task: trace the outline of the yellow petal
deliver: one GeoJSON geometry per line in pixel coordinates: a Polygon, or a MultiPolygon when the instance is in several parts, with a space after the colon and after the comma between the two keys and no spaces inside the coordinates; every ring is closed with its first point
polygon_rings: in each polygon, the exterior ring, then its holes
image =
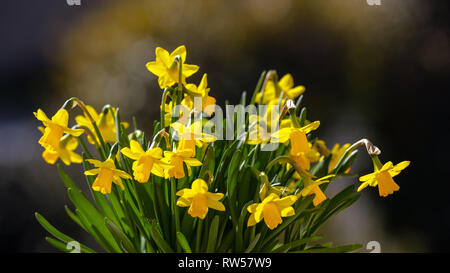
{"type": "Polygon", "coordinates": [[[320,125],[320,121],[315,121],[301,128],[302,131],[306,134],[307,134],[311,131],[316,130],[320,125]]]}
{"type": "Polygon", "coordinates": [[[140,157],[140,155],[132,152],[130,148],[126,147],[121,149],[121,153],[125,155],[127,157],[134,160],[138,160],[140,157]]]}
{"type": "Polygon", "coordinates": [[[283,91],[286,91],[290,89],[294,86],[294,81],[292,75],[288,73],[281,78],[278,83],[280,87],[283,91]]]}
{"type": "Polygon", "coordinates": [[[258,208],[259,203],[255,203],[250,205],[247,207],[248,212],[251,213],[255,213],[256,211],[257,206],[258,208]]]}
{"type": "Polygon", "coordinates": [[[184,159],[184,162],[189,166],[201,166],[202,164],[202,162],[195,158],[188,158],[184,159]]]}
{"type": "Polygon", "coordinates": [[[155,61],[150,62],[146,63],[146,68],[151,72],[157,76],[161,76],[165,74],[166,72],[166,67],[165,67],[159,63],[155,61]]]}
{"type": "Polygon", "coordinates": [[[284,208],[290,206],[295,203],[298,198],[294,195],[290,195],[285,197],[284,197],[280,199],[272,201],[280,208],[284,208]]]}
{"type": "Polygon", "coordinates": [[[176,205],[182,207],[189,207],[191,205],[192,201],[193,200],[189,200],[182,197],[178,198],[176,205]]]}
{"type": "Polygon", "coordinates": [[[57,161],[58,157],[59,157],[57,152],[51,151],[46,149],[42,154],[42,156],[47,163],[49,164],[53,164],[57,161]]]}
{"type": "Polygon", "coordinates": [[[257,224],[256,217],[255,219],[255,214],[251,214],[248,220],[247,224],[248,228],[249,226],[253,226],[257,224]]]}
{"type": "Polygon", "coordinates": [[[182,46],[177,47],[169,56],[171,60],[175,60],[174,59],[178,54],[181,57],[182,61],[182,63],[184,63],[186,59],[186,47],[184,45],[180,45],[182,46]]]}
{"type": "Polygon", "coordinates": [[[213,200],[209,198],[208,198],[207,202],[207,206],[210,208],[220,211],[225,211],[225,207],[221,202],[213,200]]]}
{"type": "Polygon", "coordinates": [[[206,182],[202,179],[197,179],[195,180],[194,180],[191,186],[191,188],[194,192],[199,193],[204,193],[208,191],[208,186],[206,182]]]}
{"type": "Polygon", "coordinates": [[[196,65],[184,64],[183,63],[182,72],[185,77],[188,77],[192,75],[198,71],[199,70],[199,66],[196,65]]]}
{"type": "Polygon", "coordinates": [[[63,132],[71,135],[77,137],[83,134],[84,133],[84,129],[75,129],[65,128],[63,132]]]}
{"type": "Polygon", "coordinates": [[[295,215],[295,210],[291,207],[287,207],[283,208],[280,212],[280,214],[282,217],[286,217],[295,215]]]}
{"type": "Polygon", "coordinates": [[[98,168],[94,169],[88,170],[83,173],[86,175],[95,175],[99,174],[100,168],[98,168]]]}
{"type": "Polygon", "coordinates": [[[291,89],[287,91],[287,95],[290,99],[294,99],[298,97],[300,94],[304,93],[305,89],[305,87],[303,86],[298,86],[296,87],[291,89]]]}
{"type": "Polygon", "coordinates": [[[63,109],[59,109],[56,114],[52,117],[52,122],[53,122],[63,127],[67,127],[68,123],[69,114],[68,114],[67,110],[63,109]]]}
{"type": "Polygon", "coordinates": [[[156,62],[160,62],[163,63],[166,67],[170,67],[173,61],[173,59],[171,59],[169,54],[168,51],[160,47],[155,48],[156,62]]]}
{"type": "Polygon", "coordinates": [[[38,109],[37,112],[34,112],[35,117],[39,120],[46,123],[46,122],[50,122],[51,121],[41,109],[38,109]]]}
{"type": "Polygon", "coordinates": [[[138,141],[134,140],[130,140],[130,148],[133,153],[140,155],[144,153],[145,153],[145,152],[138,141]]]}

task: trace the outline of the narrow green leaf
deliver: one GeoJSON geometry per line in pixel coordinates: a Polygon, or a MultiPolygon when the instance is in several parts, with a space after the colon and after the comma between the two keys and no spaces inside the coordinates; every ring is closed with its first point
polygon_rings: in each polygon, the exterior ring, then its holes
{"type": "MultiPolygon", "coordinates": [[[[66,243],[73,241],[77,241],[61,232],[48,222],[43,216],[36,212],[35,215],[36,218],[41,225],[45,229],[51,234],[60,240],[66,243]]],[[[95,251],[84,245],[80,244],[81,249],[85,252],[90,253],[94,253],[95,251]]]]}
{"type": "Polygon", "coordinates": [[[219,224],[219,217],[217,214],[213,219],[213,220],[209,228],[209,233],[207,246],[206,251],[207,253],[211,253],[214,252],[216,244],[217,243],[216,240],[218,232],[219,224]]]}
{"type": "Polygon", "coordinates": [[[320,236],[312,236],[314,237],[310,237],[302,239],[301,239],[288,243],[285,244],[273,250],[272,251],[272,252],[279,253],[285,253],[289,251],[291,249],[302,245],[310,242],[318,240],[324,237],[320,236]]]}
{"type": "Polygon", "coordinates": [[[125,252],[131,253],[135,253],[137,252],[133,245],[127,236],[109,219],[105,217],[105,222],[106,226],[120,246],[125,252]]]}
{"type": "Polygon", "coordinates": [[[186,253],[192,253],[192,250],[186,238],[183,234],[182,232],[178,232],[176,233],[178,242],[186,253]]]}
{"type": "Polygon", "coordinates": [[[290,253],[342,253],[354,251],[362,247],[362,245],[360,244],[352,244],[354,245],[349,245],[334,247],[326,248],[311,248],[306,250],[298,251],[293,251],[290,253]]]}
{"type": "Polygon", "coordinates": [[[172,253],[174,252],[172,248],[170,246],[163,238],[157,227],[157,222],[153,220],[151,224],[151,234],[153,239],[162,252],[167,253],[172,253]]]}

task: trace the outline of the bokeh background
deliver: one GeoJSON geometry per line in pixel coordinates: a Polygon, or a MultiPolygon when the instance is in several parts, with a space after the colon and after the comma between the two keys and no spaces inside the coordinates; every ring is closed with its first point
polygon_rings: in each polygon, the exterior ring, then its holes
{"type": "MultiPolygon", "coordinates": [[[[32,112],[40,108],[50,114],[55,112],[68,97],[76,96],[99,109],[107,103],[121,108],[122,118],[130,120],[135,114],[139,126],[151,133],[153,120],[159,117],[160,92],[155,76],[146,70],[145,63],[154,59],[154,49],[159,45],[171,51],[182,43],[188,47],[188,63],[200,65],[200,72],[190,79],[198,83],[202,74],[207,72],[211,93],[223,107],[226,99],[235,104],[243,90],[252,92],[262,70],[275,69],[282,75],[289,72],[294,76],[295,83],[307,86],[304,102],[308,109],[308,118],[323,122],[317,134],[329,144],[353,142],[365,136],[382,149],[381,160],[397,162],[411,159],[412,165],[396,179],[402,190],[382,199],[374,188],[366,190],[359,201],[332,220],[320,231],[337,244],[366,243],[373,240],[380,242],[382,252],[447,252],[450,241],[450,212],[448,170],[448,103],[450,58],[449,1],[381,0],[381,6],[369,6],[365,0],[312,0],[308,1],[280,0],[175,1],[167,0],[105,1],[81,0],[81,6],[70,6],[63,0],[34,1],[2,0],[0,11],[0,252],[50,252],[55,250],[43,240],[46,235],[33,216],[37,210],[58,228],[88,244],[92,240],[66,216],[63,206],[70,203],[54,166],[46,164],[41,157],[42,150],[37,142],[40,135],[32,112]]],[[[362,174],[371,172],[372,163],[362,149],[353,170],[362,174]]],[[[359,183],[355,178],[335,181],[329,188],[328,196],[350,183],[359,183]]],[[[85,184],[78,164],[65,168],[81,186],[85,184]]]]}

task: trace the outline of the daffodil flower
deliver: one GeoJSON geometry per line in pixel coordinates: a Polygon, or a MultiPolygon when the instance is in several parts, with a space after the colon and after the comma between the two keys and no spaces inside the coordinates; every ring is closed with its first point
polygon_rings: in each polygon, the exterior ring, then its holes
{"type": "Polygon", "coordinates": [[[404,161],[394,166],[390,160],[380,168],[375,167],[375,172],[362,176],[359,180],[363,182],[360,186],[357,191],[360,191],[368,186],[372,186],[373,187],[378,186],[379,194],[380,196],[385,197],[399,190],[400,188],[392,178],[397,175],[404,169],[410,165],[410,161],[404,161]]]}
{"type": "Polygon", "coordinates": [[[91,159],[86,160],[98,168],[85,171],[84,174],[87,175],[97,175],[96,179],[92,185],[92,190],[99,191],[103,194],[109,194],[111,191],[111,187],[113,182],[118,185],[123,189],[124,189],[121,178],[128,179],[132,179],[132,177],[127,173],[121,170],[116,169],[113,159],[109,158],[103,162],[97,160],[91,159]]]}
{"type": "Polygon", "coordinates": [[[182,67],[181,84],[186,84],[186,78],[192,75],[200,68],[196,65],[185,64],[186,56],[186,49],[184,45],[177,48],[171,53],[164,49],[158,46],[155,51],[156,59],[155,61],[149,62],[146,65],[147,69],[158,77],[158,82],[161,89],[171,86],[180,81],[179,76],[179,70],[177,62],[175,60],[175,56],[180,56],[181,60],[182,67]]]}
{"type": "Polygon", "coordinates": [[[280,114],[276,111],[274,106],[268,106],[267,111],[265,111],[263,115],[250,115],[249,119],[250,129],[249,136],[247,142],[248,145],[266,144],[272,140],[273,135],[278,134],[278,130],[274,133],[271,131],[278,129],[276,126],[279,125],[279,128],[289,127],[290,123],[289,120],[285,119],[280,121],[280,114]]]}
{"type": "MultiPolygon", "coordinates": [[[[70,135],[66,134],[66,135],[62,137],[59,145],[59,149],[56,151],[46,149],[41,155],[48,164],[54,164],[59,158],[65,165],[69,165],[72,163],[82,163],[82,157],[78,154],[74,152],[78,145],[78,140],[70,135]]],[[[40,127],[39,129],[43,132],[44,128],[40,127]]]]}
{"type": "Polygon", "coordinates": [[[135,160],[132,165],[133,173],[135,180],[141,183],[147,182],[149,178],[151,173],[164,178],[164,167],[168,167],[168,165],[164,165],[160,160],[162,157],[162,149],[158,147],[144,151],[140,144],[134,140],[130,140],[130,148],[126,147],[121,149],[122,154],[123,154],[129,158],[135,160]]]}
{"type": "Polygon", "coordinates": [[[281,198],[275,193],[271,193],[260,203],[255,203],[248,206],[247,209],[251,214],[248,220],[247,226],[252,226],[257,224],[263,219],[267,226],[272,230],[282,223],[282,217],[286,217],[295,215],[295,211],[292,205],[296,202],[297,198],[295,195],[291,195],[281,198]]]}
{"type": "Polygon", "coordinates": [[[206,72],[203,76],[201,81],[197,88],[196,84],[186,84],[185,87],[188,93],[182,101],[181,104],[187,107],[192,110],[196,106],[194,102],[194,97],[201,97],[202,101],[202,107],[201,111],[205,112],[206,114],[211,115],[214,111],[214,107],[207,107],[216,105],[216,100],[213,96],[209,96],[210,88],[207,87],[207,76],[206,72]]]}
{"type": "Polygon", "coordinates": [[[273,186],[270,188],[270,192],[273,193],[277,194],[279,196],[286,196],[294,193],[297,188],[297,186],[295,182],[293,181],[286,186],[273,186]]]}
{"type": "Polygon", "coordinates": [[[189,176],[191,173],[191,166],[200,166],[203,164],[197,158],[192,157],[193,153],[192,149],[177,149],[177,152],[164,151],[164,158],[161,159],[162,162],[170,165],[169,167],[164,169],[165,174],[165,178],[174,177],[178,179],[185,177],[184,167],[183,163],[185,163],[187,167],[189,176]]]}
{"type": "Polygon", "coordinates": [[[305,179],[304,184],[304,188],[298,193],[297,197],[303,196],[303,197],[314,194],[315,196],[313,200],[314,207],[326,200],[326,196],[325,195],[322,191],[319,186],[320,185],[324,183],[328,183],[329,181],[328,179],[333,177],[336,175],[329,175],[316,180],[309,179],[309,178],[305,179]]]}
{"type": "Polygon", "coordinates": [[[214,193],[208,192],[208,186],[206,182],[202,179],[197,179],[193,181],[190,189],[186,188],[179,191],[175,194],[179,197],[176,204],[181,207],[189,207],[188,212],[192,217],[199,217],[200,219],[204,219],[208,212],[209,208],[220,211],[225,211],[224,205],[219,201],[224,197],[224,193],[214,193]]]}
{"type": "Polygon", "coordinates": [[[196,146],[201,148],[203,145],[203,143],[208,143],[216,141],[216,137],[212,135],[202,132],[202,121],[197,121],[188,126],[186,126],[179,122],[174,122],[171,126],[174,131],[178,133],[179,139],[179,143],[177,149],[180,150],[190,149],[192,152],[191,157],[195,156],[196,146]]]}
{"type": "MultiPolygon", "coordinates": [[[[107,142],[117,142],[116,130],[115,117],[114,119],[115,113],[115,108],[111,108],[113,113],[107,113],[101,112],[99,115],[96,111],[92,106],[86,104],[86,108],[92,118],[97,126],[104,141],[107,142]]],[[[95,144],[100,142],[97,135],[93,125],[90,120],[87,116],[80,115],[74,118],[78,125],[88,128],[92,133],[92,134],[96,136],[96,139],[92,139],[91,135],[88,135],[88,140],[90,144],[95,144]]],[[[122,121],[122,123],[126,129],[128,127],[128,123],[122,121]]]]}
{"type": "Polygon", "coordinates": [[[319,121],[315,121],[305,126],[300,128],[292,127],[286,127],[282,128],[277,132],[273,136],[272,142],[279,142],[287,144],[289,140],[291,144],[290,155],[291,158],[296,161],[296,163],[304,169],[309,170],[310,166],[310,162],[317,160],[317,151],[312,150],[311,147],[312,145],[308,142],[306,134],[313,130],[317,129],[321,123],[319,121]]]}
{"type": "Polygon", "coordinates": [[[43,135],[40,139],[39,142],[45,149],[51,152],[57,152],[60,146],[60,140],[64,133],[66,133],[75,136],[79,136],[85,131],[82,129],[72,129],[68,128],[68,121],[69,115],[66,109],[62,109],[58,110],[56,114],[50,120],[42,110],[38,108],[37,112],[34,112],[35,117],[42,122],[45,127],[43,135]]]}
{"type": "Polygon", "coordinates": [[[278,104],[282,91],[283,93],[283,98],[282,105],[286,99],[292,99],[292,100],[296,98],[305,91],[305,87],[300,85],[301,86],[294,87],[294,82],[293,78],[291,74],[285,74],[277,84],[272,80],[268,80],[263,93],[257,93],[255,100],[259,102],[261,98],[261,94],[263,96],[262,100],[262,104],[278,104]]]}
{"type": "MultiPolygon", "coordinates": [[[[328,171],[329,173],[332,172],[335,167],[345,152],[350,146],[350,144],[348,143],[341,146],[339,144],[335,144],[332,149],[331,152],[331,159],[329,164],[328,171]]],[[[347,173],[350,171],[350,168],[349,168],[344,172],[347,173]]]]}

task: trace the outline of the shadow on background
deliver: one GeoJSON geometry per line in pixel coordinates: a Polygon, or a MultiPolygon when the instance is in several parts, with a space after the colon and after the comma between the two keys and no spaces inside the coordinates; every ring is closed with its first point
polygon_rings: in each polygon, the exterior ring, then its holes
{"type": "MultiPolygon", "coordinates": [[[[200,64],[200,70],[190,81],[198,83],[203,73],[207,73],[211,93],[222,107],[227,99],[232,104],[236,103],[243,89],[252,92],[262,70],[277,69],[280,75],[291,72],[296,84],[306,85],[305,101],[310,119],[322,121],[317,135],[329,144],[353,142],[365,136],[382,149],[381,160],[397,162],[411,159],[412,165],[396,179],[402,190],[387,198],[379,198],[375,189],[368,189],[357,203],[331,221],[320,231],[337,244],[380,242],[382,251],[423,252],[448,251],[450,222],[446,175],[448,127],[446,94],[449,90],[450,39],[448,20],[448,1],[382,1],[382,6],[368,6],[365,0],[333,1],[254,0],[242,1],[81,1],[81,6],[68,6],[65,1],[3,1],[0,13],[0,84],[1,89],[0,128],[0,250],[8,252],[42,252],[55,251],[44,240],[46,233],[33,217],[38,210],[58,228],[91,245],[96,244],[66,216],[63,206],[70,203],[54,166],[46,164],[41,157],[41,148],[37,142],[40,135],[32,112],[40,108],[53,114],[68,97],[76,96],[99,109],[105,104],[120,107],[123,119],[131,120],[131,115],[136,115],[139,127],[151,133],[153,120],[159,118],[160,91],[155,76],[146,70],[145,63],[153,59],[156,45],[171,50],[184,43],[188,50],[187,63],[200,64]]],[[[363,174],[371,172],[372,165],[366,153],[360,153],[353,171],[363,174]]],[[[79,165],[65,167],[79,185],[85,185],[79,165]]],[[[336,182],[329,187],[328,195],[351,183],[358,183],[356,178],[336,182]]]]}

